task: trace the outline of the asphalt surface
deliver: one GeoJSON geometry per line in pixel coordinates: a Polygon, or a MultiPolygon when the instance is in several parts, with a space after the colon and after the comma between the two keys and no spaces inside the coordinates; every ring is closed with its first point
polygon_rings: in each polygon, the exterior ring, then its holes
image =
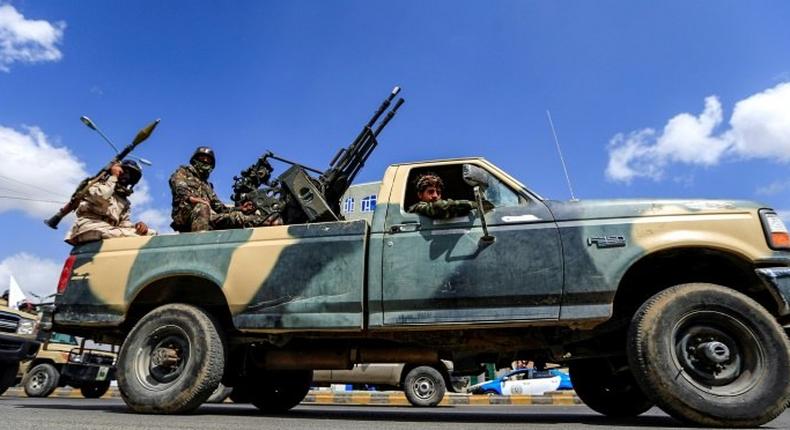
{"type": "MultiPolygon", "coordinates": [[[[299,406],[286,415],[264,416],[258,414],[257,409],[249,405],[219,404],[205,405],[193,414],[177,416],[140,415],[130,413],[120,399],[87,400],[83,399],[37,399],[0,397],[0,429],[26,430],[31,429],[77,429],[82,430],[103,429],[107,430],[176,429],[301,429],[339,430],[362,429],[388,430],[393,429],[478,429],[482,428],[511,429],[558,429],[566,430],[589,429],[669,429],[682,428],[680,424],[655,408],[637,419],[625,420],[609,420],[583,406],[461,406],[426,409],[383,406],[299,406]]],[[[762,428],[790,429],[790,411],[762,428]]]]}

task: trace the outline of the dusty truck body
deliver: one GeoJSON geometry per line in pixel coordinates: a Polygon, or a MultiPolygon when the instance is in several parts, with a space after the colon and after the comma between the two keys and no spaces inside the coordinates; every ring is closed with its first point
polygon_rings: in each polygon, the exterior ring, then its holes
{"type": "Polygon", "coordinates": [[[594,409],[610,416],[635,416],[656,404],[674,416],[699,425],[750,426],[767,422],[782,412],[790,399],[788,341],[780,324],[788,319],[790,260],[786,229],[774,212],[756,203],[738,201],[670,200],[550,201],[539,196],[483,158],[467,158],[391,165],[385,173],[372,220],[342,221],[108,240],[75,248],[65,265],[53,316],[54,330],[123,345],[118,362],[118,379],[123,397],[133,410],[148,412],[179,412],[196,408],[221,381],[264,411],[284,411],[299,403],[307,392],[313,369],[349,369],[355,363],[391,362],[429,365],[452,359],[456,373],[479,373],[481,363],[524,359],[568,363],[577,393],[594,409]],[[494,209],[447,220],[434,220],[406,211],[417,200],[412,178],[428,170],[444,177],[446,199],[486,199],[494,209]],[[470,166],[480,169],[472,181],[467,175],[470,166]]]}

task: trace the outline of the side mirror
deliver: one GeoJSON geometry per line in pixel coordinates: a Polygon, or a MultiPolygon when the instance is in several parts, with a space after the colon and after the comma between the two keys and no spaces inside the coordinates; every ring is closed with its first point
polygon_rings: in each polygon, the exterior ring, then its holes
{"type": "Polygon", "coordinates": [[[489,184],[489,174],[483,169],[479,167],[469,164],[464,164],[462,167],[462,173],[464,181],[469,185],[473,187],[480,187],[484,191],[488,188],[489,184]]]}

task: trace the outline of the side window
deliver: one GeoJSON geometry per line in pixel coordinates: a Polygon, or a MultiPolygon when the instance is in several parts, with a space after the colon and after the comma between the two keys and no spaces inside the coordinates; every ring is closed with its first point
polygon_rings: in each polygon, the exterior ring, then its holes
{"type": "Polygon", "coordinates": [[[494,205],[494,207],[518,206],[526,201],[516,193],[509,187],[493,176],[490,176],[489,186],[483,194],[483,197],[494,205]]]}

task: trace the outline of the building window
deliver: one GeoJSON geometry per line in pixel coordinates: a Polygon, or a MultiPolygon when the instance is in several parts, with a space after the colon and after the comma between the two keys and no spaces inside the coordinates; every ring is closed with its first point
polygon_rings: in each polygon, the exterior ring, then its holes
{"type": "Polygon", "coordinates": [[[377,196],[375,195],[369,195],[371,196],[364,197],[361,201],[361,212],[373,212],[375,209],[377,200],[377,196]]]}
{"type": "Polygon", "coordinates": [[[350,213],[354,212],[354,206],[355,202],[353,197],[348,197],[344,202],[344,204],[343,209],[345,213],[350,213]]]}

